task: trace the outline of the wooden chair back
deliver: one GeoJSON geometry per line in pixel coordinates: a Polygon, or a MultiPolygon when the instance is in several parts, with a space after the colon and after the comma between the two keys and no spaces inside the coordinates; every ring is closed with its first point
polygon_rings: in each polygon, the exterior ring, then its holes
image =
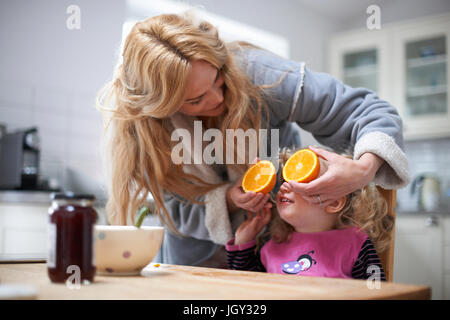
{"type": "Polygon", "coordinates": [[[385,273],[386,279],[389,283],[393,281],[394,257],[395,232],[396,210],[396,190],[386,190],[379,187],[377,188],[386,200],[388,205],[388,214],[393,218],[394,224],[392,231],[392,235],[390,246],[383,252],[378,253],[385,273]]]}

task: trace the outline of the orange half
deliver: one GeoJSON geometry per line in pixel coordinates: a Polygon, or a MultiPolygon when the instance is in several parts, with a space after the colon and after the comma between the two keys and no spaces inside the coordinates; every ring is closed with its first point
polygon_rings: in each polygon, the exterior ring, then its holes
{"type": "Polygon", "coordinates": [[[292,155],[287,161],[283,169],[282,174],[285,181],[293,181],[300,182],[304,183],[309,182],[317,178],[319,174],[320,170],[320,164],[318,156],[310,149],[301,149],[292,155]]]}
{"type": "Polygon", "coordinates": [[[260,192],[266,194],[270,192],[274,187],[276,183],[276,171],[274,166],[271,161],[266,160],[262,160],[257,163],[249,168],[245,174],[242,181],[242,187],[245,192],[260,192]]]}

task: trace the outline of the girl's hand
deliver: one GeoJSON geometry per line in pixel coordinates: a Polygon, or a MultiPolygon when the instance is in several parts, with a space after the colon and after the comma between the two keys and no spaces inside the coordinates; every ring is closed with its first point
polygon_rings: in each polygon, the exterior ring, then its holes
{"type": "Polygon", "coordinates": [[[248,217],[239,227],[236,232],[235,237],[235,244],[237,245],[246,243],[252,240],[256,239],[256,237],[269,222],[271,215],[271,208],[265,208],[257,213],[248,212],[248,217]]]}
{"type": "Polygon", "coordinates": [[[359,160],[350,159],[329,151],[320,148],[310,147],[318,156],[323,158],[328,161],[328,169],[324,174],[315,180],[309,183],[298,183],[294,181],[284,182],[282,186],[299,194],[310,203],[322,206],[326,206],[330,204],[334,201],[367,185],[372,181],[379,167],[383,164],[384,160],[371,153],[364,153],[359,160]]]}
{"type": "MultiPolygon", "coordinates": [[[[229,211],[232,212],[236,211],[240,208],[250,212],[258,212],[265,208],[271,208],[273,204],[269,201],[270,197],[269,193],[265,195],[262,193],[248,192],[246,193],[241,186],[243,177],[243,175],[234,185],[227,190],[226,196],[228,208],[229,211]]],[[[259,158],[257,158],[251,163],[253,164],[259,161],[259,158]]]]}

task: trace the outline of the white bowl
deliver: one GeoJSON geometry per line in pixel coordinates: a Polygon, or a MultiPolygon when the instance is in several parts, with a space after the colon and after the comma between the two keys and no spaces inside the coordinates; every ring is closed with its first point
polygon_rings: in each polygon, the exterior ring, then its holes
{"type": "Polygon", "coordinates": [[[158,252],[162,243],[165,228],[156,226],[142,226],[139,228],[132,226],[117,226],[95,225],[95,261],[98,275],[139,275],[142,269],[152,261],[158,252]]]}

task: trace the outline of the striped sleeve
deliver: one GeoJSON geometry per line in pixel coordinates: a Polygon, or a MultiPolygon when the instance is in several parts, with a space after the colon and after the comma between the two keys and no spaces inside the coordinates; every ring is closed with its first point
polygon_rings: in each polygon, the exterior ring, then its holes
{"type": "Polygon", "coordinates": [[[227,253],[227,260],[228,268],[233,270],[256,271],[263,272],[267,272],[259,257],[259,254],[255,253],[256,246],[255,241],[240,245],[234,245],[234,239],[231,239],[225,246],[227,253]]]}
{"type": "Polygon", "coordinates": [[[380,259],[371,241],[368,237],[363,244],[359,253],[357,260],[354,265],[352,271],[352,277],[355,279],[365,279],[372,278],[378,274],[380,278],[379,279],[386,282],[386,278],[380,259]]]}

